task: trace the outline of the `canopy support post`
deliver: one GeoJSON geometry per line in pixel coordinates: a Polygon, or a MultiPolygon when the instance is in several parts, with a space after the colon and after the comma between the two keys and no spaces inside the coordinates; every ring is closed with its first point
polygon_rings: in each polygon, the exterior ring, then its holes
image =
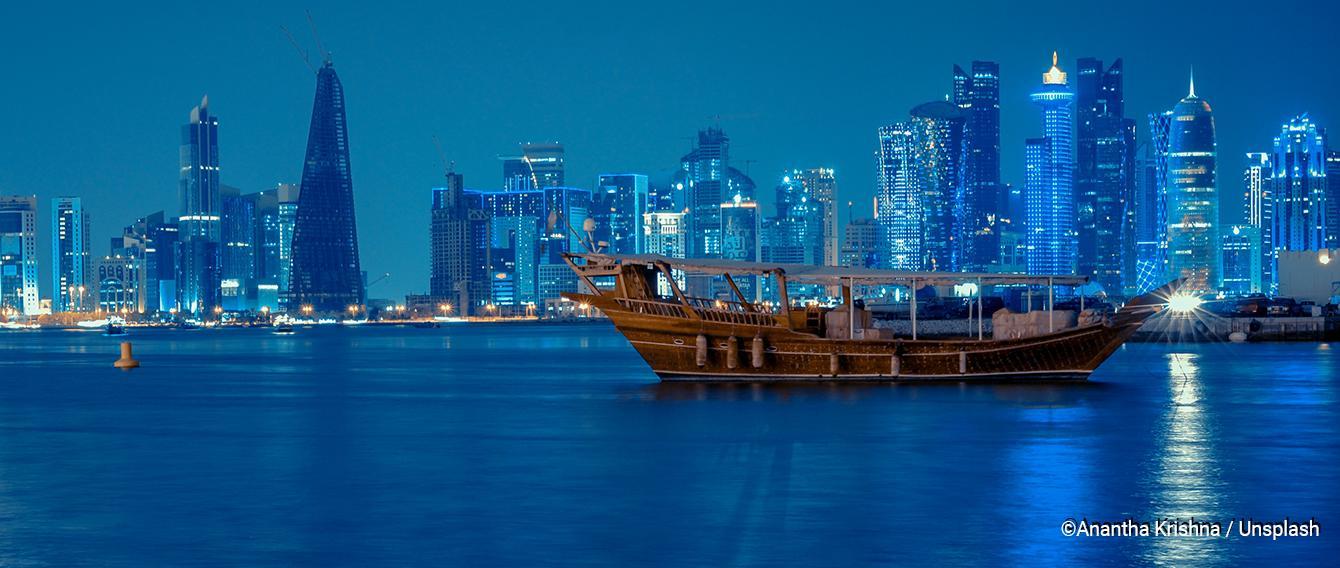
{"type": "Polygon", "coordinates": [[[751,312],[755,311],[754,307],[749,300],[745,298],[743,294],[730,274],[728,273],[722,274],[735,295],[738,299],[743,309],[747,312],[751,312]]]}
{"type": "Polygon", "coordinates": [[[788,329],[792,329],[792,323],[790,315],[790,307],[785,274],[780,270],[773,271],[778,289],[778,294],[781,312],[788,329]]]}
{"type": "Polygon", "coordinates": [[[912,340],[917,340],[917,310],[916,287],[916,279],[912,278],[910,281],[910,310],[912,329],[912,340]]]}
{"type": "Polygon", "coordinates": [[[983,340],[984,324],[983,320],[984,316],[983,310],[982,289],[983,284],[981,279],[979,276],[977,284],[977,301],[978,323],[978,340],[983,340]]]}
{"type": "Polygon", "coordinates": [[[854,303],[854,293],[852,281],[849,277],[844,283],[840,279],[840,287],[848,310],[849,330],[848,340],[855,339],[854,330],[855,332],[855,323],[856,315],[854,303]]]}
{"type": "Polygon", "coordinates": [[[1048,280],[1048,301],[1047,308],[1048,314],[1049,332],[1054,332],[1054,291],[1053,278],[1049,277],[1048,280]]]}

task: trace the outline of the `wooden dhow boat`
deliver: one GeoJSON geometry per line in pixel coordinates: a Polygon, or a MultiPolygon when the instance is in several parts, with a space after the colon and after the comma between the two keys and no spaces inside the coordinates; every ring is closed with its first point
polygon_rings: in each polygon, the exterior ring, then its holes
{"type": "Polygon", "coordinates": [[[1177,282],[1131,300],[1111,315],[1081,309],[1079,314],[1054,310],[1054,286],[1082,286],[1086,277],[896,271],[762,263],[712,259],[682,260],[657,255],[567,254],[563,256],[589,293],[564,293],[565,297],[602,311],[662,380],[671,381],[1056,381],[1085,380],[1153,314],[1165,306],[1177,282]],[[919,338],[916,302],[910,302],[911,330],[905,337],[894,337],[888,330],[869,327],[870,315],[853,297],[852,286],[905,286],[911,289],[966,283],[978,285],[976,337],[919,338]],[[1024,314],[999,313],[993,316],[992,338],[983,334],[980,291],[984,285],[1024,285],[1048,288],[1046,308],[1024,314]],[[807,283],[842,289],[842,303],[835,307],[793,306],[786,293],[787,283],[807,283]],[[693,274],[715,277],[729,286],[735,300],[687,297],[674,275],[693,274]],[[748,301],[734,278],[744,276],[772,276],[780,298],[776,304],[748,301]]]}

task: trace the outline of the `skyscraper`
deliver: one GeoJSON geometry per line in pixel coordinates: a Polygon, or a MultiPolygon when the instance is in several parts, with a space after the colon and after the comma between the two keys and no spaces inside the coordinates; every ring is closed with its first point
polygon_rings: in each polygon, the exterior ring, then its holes
{"type": "Polygon", "coordinates": [[[430,295],[449,304],[458,315],[470,315],[475,304],[488,298],[488,275],[478,254],[483,248],[476,240],[486,232],[478,229],[488,222],[483,211],[478,208],[478,199],[469,199],[464,189],[462,176],[454,172],[448,172],[445,186],[433,188],[430,227],[430,295]]]}
{"type": "Polygon", "coordinates": [[[224,185],[221,189],[221,222],[220,226],[221,242],[220,298],[224,309],[232,311],[248,310],[247,299],[250,294],[254,300],[254,287],[256,263],[255,254],[255,234],[258,223],[256,207],[257,203],[253,197],[242,195],[238,188],[224,185]]]}
{"type": "Polygon", "coordinates": [[[1043,110],[1043,137],[1027,140],[1025,150],[1026,167],[1025,216],[1028,273],[1033,274],[1070,274],[1076,271],[1077,244],[1075,238],[1075,218],[1073,172],[1073,139],[1074,125],[1072,107],[1074,94],[1067,81],[1067,74],[1059,68],[1057,53],[1053,52],[1052,66],[1043,76],[1043,85],[1029,97],[1043,110]]]}
{"type": "Polygon", "coordinates": [[[1260,227],[1247,225],[1231,225],[1223,235],[1221,247],[1223,273],[1221,291],[1227,294],[1241,295],[1263,292],[1262,273],[1263,275],[1260,227]]]}
{"type": "Polygon", "coordinates": [[[7,315],[36,315],[39,309],[37,249],[36,196],[0,196],[0,313],[7,315]]]}
{"type": "Polygon", "coordinates": [[[1195,95],[1193,79],[1187,96],[1174,107],[1170,127],[1167,179],[1168,187],[1168,211],[1169,267],[1173,277],[1187,277],[1190,290],[1207,291],[1214,290],[1220,285],[1222,256],[1219,252],[1218,205],[1216,174],[1216,144],[1214,122],[1210,104],[1195,95]]]}
{"type": "Polygon", "coordinates": [[[176,298],[177,308],[183,312],[197,314],[207,312],[220,305],[222,196],[221,195],[218,138],[219,120],[209,112],[208,98],[204,97],[199,105],[190,112],[189,123],[183,126],[180,159],[179,201],[181,208],[178,223],[176,298]]]}
{"type": "Polygon", "coordinates": [[[1078,239],[1078,273],[1092,277],[1108,294],[1121,295],[1128,285],[1134,286],[1135,259],[1134,250],[1134,211],[1128,207],[1132,201],[1135,183],[1135,123],[1124,116],[1123,64],[1120,58],[1105,70],[1101,61],[1093,58],[1081,58],[1078,63],[1078,78],[1076,82],[1076,152],[1075,191],[1078,239]]]}
{"type": "Polygon", "coordinates": [[[504,188],[510,190],[523,190],[565,186],[565,151],[563,145],[555,142],[545,142],[543,143],[528,143],[521,145],[521,156],[502,157],[503,163],[504,188]]]}
{"type": "Polygon", "coordinates": [[[1168,274],[1168,218],[1167,167],[1172,111],[1148,114],[1150,137],[1140,158],[1138,187],[1135,201],[1137,232],[1136,245],[1137,267],[1137,285],[1134,294],[1144,293],[1167,282],[1168,274]]]}
{"type": "Polygon", "coordinates": [[[841,257],[841,266],[853,268],[873,268],[877,265],[878,250],[877,231],[875,221],[872,217],[863,219],[854,219],[848,222],[845,228],[841,257]]]}
{"type": "Polygon", "coordinates": [[[293,302],[301,306],[311,305],[315,311],[343,312],[351,306],[363,305],[364,291],[358,246],[343,87],[331,63],[328,59],[317,73],[317,81],[293,238],[293,255],[290,296],[293,302]]]}
{"type": "Polygon", "coordinates": [[[1281,133],[1275,138],[1271,156],[1270,205],[1269,214],[1262,214],[1262,220],[1270,234],[1267,272],[1272,292],[1277,288],[1278,258],[1280,251],[1306,251],[1327,248],[1328,241],[1326,211],[1327,183],[1327,142],[1324,132],[1313,123],[1307,115],[1303,114],[1292,118],[1281,127],[1281,133]]]}
{"type": "Polygon", "coordinates": [[[645,235],[642,226],[649,201],[647,176],[640,174],[602,174],[598,176],[596,188],[593,193],[592,216],[596,223],[596,241],[608,243],[606,251],[618,254],[639,254],[646,251],[645,235]]]}
{"type": "Polygon", "coordinates": [[[1327,234],[1327,248],[1340,248],[1340,152],[1328,149],[1326,156],[1326,169],[1327,187],[1325,212],[1328,225],[1327,234]]]}
{"type": "Polygon", "coordinates": [[[719,257],[721,253],[721,227],[720,204],[727,201],[728,193],[729,139],[721,129],[711,127],[698,132],[697,143],[691,151],[681,158],[681,170],[678,176],[684,186],[685,204],[688,213],[687,218],[686,253],[689,258],[719,257]]]}
{"type": "Polygon", "coordinates": [[[822,257],[821,264],[828,266],[837,266],[839,259],[839,235],[836,199],[837,184],[833,168],[810,168],[792,172],[792,176],[800,180],[810,198],[817,202],[822,223],[822,257]]]}
{"type": "Polygon", "coordinates": [[[939,101],[919,105],[911,110],[908,121],[884,127],[879,130],[877,213],[877,223],[884,248],[880,261],[882,267],[906,270],[953,270],[956,265],[954,258],[955,204],[961,182],[960,160],[962,155],[964,122],[962,108],[947,102],[939,101]]]}
{"type": "Polygon", "coordinates": [[[52,200],[52,312],[91,311],[95,307],[92,299],[96,293],[92,276],[90,249],[89,220],[80,197],[57,197],[52,200]]]}
{"type": "Polygon", "coordinates": [[[824,261],[825,248],[823,211],[824,207],[803,181],[803,171],[791,170],[783,175],[776,189],[775,198],[776,215],[768,221],[769,232],[764,260],[770,262],[815,265],[821,265],[824,261]]]}
{"type": "Polygon", "coordinates": [[[279,292],[281,296],[281,302],[288,306],[288,297],[291,289],[293,236],[297,218],[299,187],[293,184],[280,184],[276,187],[278,202],[279,243],[279,292]]]}
{"type": "Polygon", "coordinates": [[[972,61],[970,74],[955,64],[953,71],[953,102],[965,112],[963,178],[956,196],[956,243],[961,270],[988,271],[1000,263],[1000,228],[996,223],[1007,214],[1007,197],[1000,179],[1000,125],[999,66],[994,61],[972,61]]]}
{"type": "MultiPolygon", "coordinates": [[[[1256,229],[1247,233],[1256,236],[1260,241],[1255,248],[1264,256],[1258,262],[1261,272],[1258,276],[1262,284],[1260,291],[1272,292],[1274,279],[1274,255],[1271,230],[1272,210],[1272,153],[1252,152],[1246,154],[1248,164],[1244,171],[1243,177],[1244,183],[1243,226],[1256,229]]],[[[1240,236],[1244,231],[1238,230],[1240,236]]]]}

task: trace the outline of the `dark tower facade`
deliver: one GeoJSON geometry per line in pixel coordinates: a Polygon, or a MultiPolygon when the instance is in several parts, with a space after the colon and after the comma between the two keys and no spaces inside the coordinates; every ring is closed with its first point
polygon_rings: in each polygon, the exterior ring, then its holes
{"type": "Polygon", "coordinates": [[[1127,212],[1134,193],[1135,171],[1135,124],[1124,115],[1123,64],[1120,58],[1105,69],[1101,61],[1093,58],[1082,58],[1077,62],[1078,78],[1076,82],[1076,152],[1075,193],[1079,252],[1078,269],[1080,274],[1092,277],[1111,295],[1121,295],[1126,287],[1134,287],[1134,257],[1130,253],[1134,248],[1134,215],[1127,212]]]}
{"type": "Polygon", "coordinates": [[[359,257],[344,97],[341,82],[328,60],[319,71],[300,190],[292,249],[291,297],[296,307],[311,306],[315,311],[344,312],[353,306],[357,312],[362,309],[364,291],[359,257]]]}
{"type": "Polygon", "coordinates": [[[990,271],[998,264],[1000,257],[999,222],[1007,209],[1005,190],[1000,181],[1000,126],[999,65],[993,61],[973,61],[970,74],[955,64],[953,71],[953,103],[963,109],[965,125],[963,135],[962,176],[955,199],[957,264],[959,268],[972,271],[990,271]]]}

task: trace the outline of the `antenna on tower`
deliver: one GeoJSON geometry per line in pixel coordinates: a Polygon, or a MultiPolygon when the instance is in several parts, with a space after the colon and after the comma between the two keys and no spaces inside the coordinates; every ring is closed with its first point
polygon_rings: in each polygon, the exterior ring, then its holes
{"type": "Polygon", "coordinates": [[[319,37],[314,20],[309,10],[306,10],[306,16],[316,43],[317,49],[323,60],[323,64],[329,65],[331,62],[331,53],[325,50],[319,37]]]}
{"type": "Polygon", "coordinates": [[[280,25],[281,29],[285,34],[290,42],[298,53],[303,62],[305,63],[314,74],[318,71],[315,68],[310,62],[309,56],[306,50],[302,49],[286,26],[280,25]]]}

